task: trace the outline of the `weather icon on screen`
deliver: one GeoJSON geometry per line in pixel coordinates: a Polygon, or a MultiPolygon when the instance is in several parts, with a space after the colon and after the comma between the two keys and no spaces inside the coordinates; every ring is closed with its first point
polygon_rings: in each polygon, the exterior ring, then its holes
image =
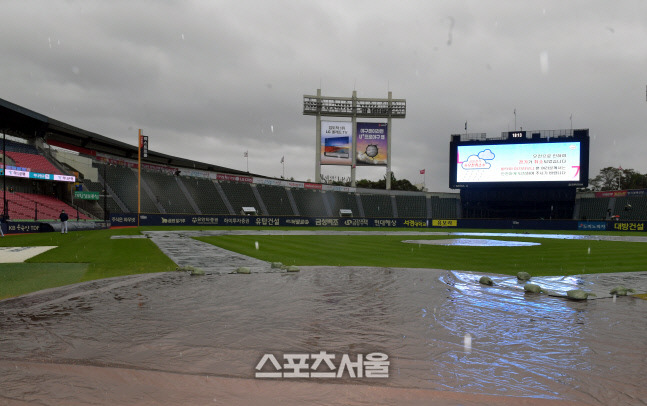
{"type": "Polygon", "coordinates": [[[490,169],[491,165],[490,161],[494,159],[495,155],[489,148],[480,152],[476,155],[470,155],[466,161],[461,162],[461,167],[466,170],[483,169],[490,169]]]}

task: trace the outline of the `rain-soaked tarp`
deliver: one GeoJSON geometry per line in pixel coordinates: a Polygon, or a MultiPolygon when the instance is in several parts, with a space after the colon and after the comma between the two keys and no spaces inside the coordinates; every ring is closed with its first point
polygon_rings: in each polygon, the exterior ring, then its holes
{"type": "Polygon", "coordinates": [[[192,276],[185,272],[140,275],[96,281],[40,292],[0,302],[0,404],[86,404],[339,404],[439,404],[443,405],[540,404],[641,405],[647,398],[644,369],[647,365],[647,301],[631,297],[603,298],[578,302],[542,294],[527,294],[517,287],[505,285],[505,277],[494,276],[495,287],[482,286],[468,274],[429,269],[346,267],[302,267],[300,273],[258,272],[247,275],[210,272],[203,276],[192,276]],[[289,354],[316,354],[324,351],[340,357],[384,353],[390,361],[387,378],[289,378],[257,379],[255,369],[265,354],[272,354],[282,363],[289,354]]]}

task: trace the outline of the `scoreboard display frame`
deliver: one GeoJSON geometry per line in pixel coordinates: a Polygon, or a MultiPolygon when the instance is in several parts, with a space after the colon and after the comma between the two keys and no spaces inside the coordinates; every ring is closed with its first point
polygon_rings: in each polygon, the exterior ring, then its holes
{"type": "Polygon", "coordinates": [[[513,131],[506,133],[500,139],[461,139],[462,135],[452,135],[449,152],[449,188],[454,189],[481,188],[546,188],[565,187],[582,188],[588,186],[589,168],[589,153],[590,145],[588,129],[570,130],[570,135],[564,135],[547,137],[539,132],[527,131],[513,131]]]}

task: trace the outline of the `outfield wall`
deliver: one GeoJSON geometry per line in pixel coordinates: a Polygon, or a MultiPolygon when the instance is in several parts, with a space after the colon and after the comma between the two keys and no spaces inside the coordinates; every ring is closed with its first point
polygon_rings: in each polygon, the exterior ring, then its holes
{"type": "MultiPolygon", "coordinates": [[[[444,230],[449,232],[464,229],[530,230],[595,231],[622,231],[643,232],[647,231],[647,222],[641,221],[586,221],[564,220],[499,220],[477,219],[434,219],[350,218],[288,217],[270,216],[242,216],[142,214],[139,226],[203,226],[292,227],[320,227],[324,228],[347,227],[380,229],[399,228],[444,230]]],[[[17,234],[47,232],[60,232],[60,222],[10,222],[0,224],[5,234],[17,234]]],[[[110,227],[137,227],[137,216],[133,214],[112,214],[110,227]]],[[[77,231],[107,228],[104,222],[79,222],[72,220],[67,222],[69,231],[77,231]]]]}
{"type": "MultiPolygon", "coordinates": [[[[564,220],[507,220],[473,219],[426,219],[386,218],[358,218],[294,217],[270,216],[235,216],[199,215],[146,214],[141,214],[139,226],[247,226],[292,227],[325,227],[329,228],[340,227],[379,228],[447,229],[447,231],[465,229],[555,230],[608,231],[630,231],[645,232],[647,222],[639,221],[586,221],[564,220]]],[[[137,226],[137,214],[111,214],[111,227],[137,226]]]]}
{"type": "MultiPolygon", "coordinates": [[[[42,222],[32,221],[9,221],[0,225],[4,234],[19,234],[61,231],[61,223],[57,221],[42,222]]],[[[84,221],[68,220],[68,231],[77,231],[103,229],[108,228],[106,222],[96,221],[84,221]]]]}

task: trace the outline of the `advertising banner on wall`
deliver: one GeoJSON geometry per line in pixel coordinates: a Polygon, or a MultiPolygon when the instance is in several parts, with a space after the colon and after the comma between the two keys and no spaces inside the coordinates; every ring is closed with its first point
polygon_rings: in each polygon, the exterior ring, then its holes
{"type": "Polygon", "coordinates": [[[624,197],[628,195],[628,191],[624,190],[620,191],[607,191],[595,192],[595,196],[596,198],[617,197],[624,197]]]}
{"type": "Polygon", "coordinates": [[[74,194],[74,199],[83,200],[93,200],[98,201],[100,198],[100,194],[99,192],[87,191],[75,191],[74,194]]]}
{"type": "Polygon", "coordinates": [[[253,178],[251,177],[235,175],[223,174],[218,173],[215,178],[219,181],[229,181],[234,182],[251,183],[253,182],[253,178]]]}
{"type": "MultiPolygon", "coordinates": [[[[385,218],[343,218],[321,217],[251,216],[199,215],[159,214],[141,214],[140,219],[140,225],[149,226],[166,226],[170,225],[185,226],[201,225],[222,226],[304,226],[331,227],[365,227],[388,228],[430,228],[430,223],[427,219],[385,218]]],[[[137,214],[111,213],[111,226],[137,226],[137,214]]]]}
{"type": "Polygon", "coordinates": [[[359,166],[387,166],[387,123],[371,123],[365,122],[363,123],[357,123],[357,153],[356,164],[359,166]]]}
{"type": "MultiPolygon", "coordinates": [[[[9,177],[25,178],[41,180],[50,180],[66,182],[75,182],[76,180],[75,176],[62,175],[52,174],[46,174],[26,171],[18,170],[6,169],[6,176],[9,177]]],[[[0,169],[0,176],[5,176],[4,169],[0,169]]]]}
{"type": "Polygon", "coordinates": [[[322,121],[321,126],[321,165],[351,165],[352,137],[352,122],[328,121],[322,121]]]}
{"type": "Polygon", "coordinates": [[[578,224],[578,230],[592,231],[606,231],[607,227],[607,222],[605,221],[579,221],[578,224]]]}

